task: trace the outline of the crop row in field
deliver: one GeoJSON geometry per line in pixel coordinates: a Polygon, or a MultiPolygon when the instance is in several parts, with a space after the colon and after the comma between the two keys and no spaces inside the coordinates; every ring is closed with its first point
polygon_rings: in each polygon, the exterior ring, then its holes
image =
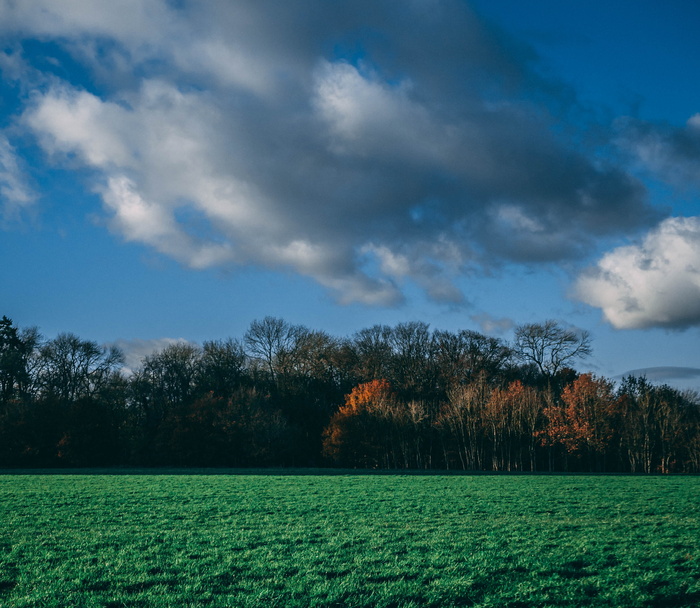
{"type": "Polygon", "coordinates": [[[700,477],[489,476],[99,475],[0,475],[0,605],[17,607],[316,606],[441,606],[531,606],[690,607],[700,604],[700,477]]]}

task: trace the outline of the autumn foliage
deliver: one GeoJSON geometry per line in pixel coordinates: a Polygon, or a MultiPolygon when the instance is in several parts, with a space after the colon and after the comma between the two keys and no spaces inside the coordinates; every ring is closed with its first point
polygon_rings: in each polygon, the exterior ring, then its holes
{"type": "Polygon", "coordinates": [[[345,405],[339,408],[339,413],[343,413],[349,415],[355,415],[365,412],[375,413],[379,414],[387,410],[395,398],[391,390],[390,384],[386,379],[376,380],[358,385],[345,397],[345,405]]]}
{"type": "Polygon", "coordinates": [[[395,403],[395,398],[387,380],[382,379],[359,384],[345,397],[345,402],[332,417],[324,432],[323,447],[323,454],[338,463],[348,466],[360,466],[374,468],[382,464],[380,455],[381,447],[385,440],[384,434],[395,403]]]}
{"type": "Polygon", "coordinates": [[[620,412],[620,398],[615,396],[612,383],[605,379],[596,377],[591,374],[584,374],[563,388],[560,403],[552,403],[543,410],[547,423],[542,431],[543,443],[550,446],[561,444],[571,454],[582,456],[591,461],[594,468],[601,468],[600,461],[604,456],[614,436],[614,427],[620,412]]]}

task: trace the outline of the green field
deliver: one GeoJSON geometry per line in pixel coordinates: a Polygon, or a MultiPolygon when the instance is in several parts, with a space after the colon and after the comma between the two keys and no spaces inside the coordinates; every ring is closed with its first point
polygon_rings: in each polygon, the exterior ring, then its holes
{"type": "Polygon", "coordinates": [[[327,606],[416,607],[483,606],[523,608],[532,606],[693,607],[700,605],[700,477],[547,476],[231,475],[0,475],[0,606],[24,607],[327,606]]]}

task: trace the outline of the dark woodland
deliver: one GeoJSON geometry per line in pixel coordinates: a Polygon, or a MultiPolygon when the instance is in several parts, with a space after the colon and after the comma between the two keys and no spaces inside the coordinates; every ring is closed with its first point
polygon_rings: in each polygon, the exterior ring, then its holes
{"type": "Polygon", "coordinates": [[[0,468],[90,467],[331,467],[398,470],[445,470],[535,472],[558,471],[656,473],[700,473],[700,399],[696,393],[650,383],[643,377],[628,377],[619,382],[574,370],[591,352],[590,336],[553,321],[518,326],[512,343],[471,331],[437,331],[420,322],[372,326],[344,339],[271,317],[253,321],[243,337],[201,344],[175,343],[144,358],[136,370],[125,370],[123,353],[67,333],[45,341],[35,328],[18,328],[5,316],[0,322],[0,468]]]}

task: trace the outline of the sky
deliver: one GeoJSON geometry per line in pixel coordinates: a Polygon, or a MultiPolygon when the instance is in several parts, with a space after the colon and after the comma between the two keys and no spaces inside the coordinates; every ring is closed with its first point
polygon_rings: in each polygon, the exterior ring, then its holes
{"type": "Polygon", "coordinates": [[[0,311],[21,327],[36,326],[49,339],[64,331],[140,355],[179,339],[197,342],[243,335],[252,321],[269,315],[344,337],[371,325],[423,320],[434,329],[471,329],[510,341],[515,326],[550,319],[591,333],[594,354],[577,367],[610,378],[632,371],[682,387],[700,388],[700,39],[700,5],[692,0],[618,2],[486,0],[206,0],[0,0],[0,311]]]}

